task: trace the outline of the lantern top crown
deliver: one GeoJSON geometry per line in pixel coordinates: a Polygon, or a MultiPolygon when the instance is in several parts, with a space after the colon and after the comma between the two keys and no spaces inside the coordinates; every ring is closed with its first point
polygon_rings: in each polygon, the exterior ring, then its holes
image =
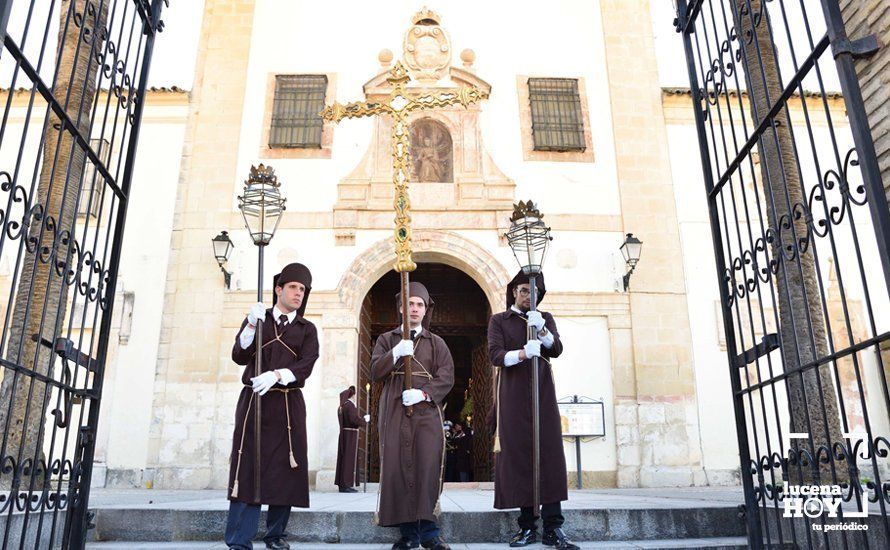
{"type": "Polygon", "coordinates": [[[514,205],[514,211],[509,221],[514,222],[526,217],[532,217],[540,219],[544,217],[533,202],[530,200],[526,202],[522,201],[514,205]]]}
{"type": "Polygon", "coordinates": [[[271,185],[277,187],[280,185],[277,178],[274,168],[271,166],[267,166],[261,163],[259,166],[251,166],[249,177],[245,184],[248,185],[255,183],[262,183],[271,185]]]}

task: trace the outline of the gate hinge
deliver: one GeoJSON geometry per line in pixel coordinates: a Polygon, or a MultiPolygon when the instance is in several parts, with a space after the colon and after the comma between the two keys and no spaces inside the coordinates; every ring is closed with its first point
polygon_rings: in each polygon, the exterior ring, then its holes
{"type": "Polygon", "coordinates": [[[738,368],[742,368],[749,364],[779,348],[780,344],[778,334],[774,333],[770,333],[763,336],[760,343],[738,355],[734,359],[734,365],[738,368]]]}
{"type": "Polygon", "coordinates": [[[836,59],[841,55],[846,54],[851,54],[853,58],[861,58],[868,57],[876,53],[883,45],[874,33],[853,41],[846,37],[835,39],[831,44],[833,57],[836,59]]]}

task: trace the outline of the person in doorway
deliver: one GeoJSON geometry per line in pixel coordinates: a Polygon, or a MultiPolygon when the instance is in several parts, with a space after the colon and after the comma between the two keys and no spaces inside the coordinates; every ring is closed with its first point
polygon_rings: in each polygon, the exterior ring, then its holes
{"type": "Polygon", "coordinates": [[[357,466],[357,461],[359,430],[363,424],[369,422],[370,415],[360,416],[354,400],[356,392],[354,385],[340,393],[340,405],[338,409],[338,420],[340,428],[335,479],[335,483],[339,488],[340,493],[353,493],[357,492],[354,487],[358,485],[357,466]]]}
{"type": "Polygon", "coordinates": [[[311,274],[307,266],[292,262],[273,278],[273,307],[267,310],[262,302],[252,305],[235,340],[232,355],[234,363],[245,367],[242,374],[243,387],[237,404],[230,469],[228,497],[230,501],[224,542],[232,549],[244,550],[253,549],[252,541],[257,532],[261,505],[268,504],[267,529],[264,539],[266,548],[276,550],[289,549],[285,533],[291,507],[309,507],[309,499],[305,403],[301,391],[319,355],[319,348],[316,327],[303,317],[311,289],[311,274]],[[254,342],[258,320],[262,320],[262,335],[261,374],[255,376],[256,346],[254,342]],[[254,434],[257,406],[261,406],[261,429],[259,435],[254,434]]]}
{"type": "MultiPolygon", "coordinates": [[[[380,438],[381,469],[377,519],[379,525],[399,527],[401,538],[392,546],[393,550],[407,550],[420,547],[437,550],[449,550],[449,546],[441,539],[437,519],[442,483],[444,456],[444,422],[442,404],[453,385],[454,371],[452,356],[443,339],[428,330],[434,304],[425,286],[413,281],[409,286],[408,312],[399,312],[408,316],[411,335],[403,335],[401,326],[378,336],[372,356],[371,369],[372,380],[385,383],[380,398],[378,422],[380,438]],[[404,389],[403,358],[407,356],[412,360],[412,388],[404,389]],[[412,407],[411,417],[407,415],[407,407],[412,407]]],[[[399,294],[396,304],[402,304],[399,294]]]]}
{"type": "MultiPolygon", "coordinates": [[[[544,531],[541,543],[562,550],[577,550],[578,546],[569,541],[562,528],[564,521],[561,510],[561,501],[567,500],[567,477],[558,407],[549,359],[558,357],[564,351],[553,316],[547,312],[530,311],[530,288],[528,276],[520,271],[508,285],[506,295],[506,311],[492,315],[488,328],[489,359],[497,370],[495,410],[496,428],[496,447],[501,446],[495,464],[495,509],[520,509],[519,529],[510,542],[510,547],[521,547],[537,542],[537,517],[534,510],[533,463],[533,418],[531,396],[533,357],[539,357],[540,500],[544,531]],[[528,336],[530,327],[534,327],[534,338],[528,336]]],[[[543,272],[536,279],[539,304],[546,294],[543,272]]]]}
{"type": "Polygon", "coordinates": [[[472,455],[473,443],[473,437],[469,429],[465,429],[460,423],[454,423],[455,434],[453,439],[455,450],[455,469],[456,481],[464,483],[471,481],[471,476],[473,468],[473,459],[472,455]]]}

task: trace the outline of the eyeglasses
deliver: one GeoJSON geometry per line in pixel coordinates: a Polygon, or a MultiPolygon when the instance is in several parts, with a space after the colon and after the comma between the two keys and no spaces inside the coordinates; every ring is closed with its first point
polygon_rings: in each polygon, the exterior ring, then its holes
{"type": "Polygon", "coordinates": [[[517,291],[519,295],[524,296],[529,296],[530,294],[530,289],[524,288],[518,288],[517,291]]]}

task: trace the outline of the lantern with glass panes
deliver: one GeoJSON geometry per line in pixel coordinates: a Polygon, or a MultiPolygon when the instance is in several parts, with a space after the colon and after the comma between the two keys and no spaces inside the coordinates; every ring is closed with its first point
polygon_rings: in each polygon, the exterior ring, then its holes
{"type": "Polygon", "coordinates": [[[226,230],[221,233],[212,238],[212,242],[215,258],[224,276],[224,280],[226,288],[230,288],[232,273],[227,271],[224,267],[228,260],[234,246],[226,230]]]}
{"type": "Polygon", "coordinates": [[[642,245],[642,241],[634,237],[632,233],[627,233],[625,240],[620,249],[625,261],[628,270],[623,277],[623,282],[624,290],[627,291],[629,287],[629,282],[632,274],[640,258],[642,245]]]}

